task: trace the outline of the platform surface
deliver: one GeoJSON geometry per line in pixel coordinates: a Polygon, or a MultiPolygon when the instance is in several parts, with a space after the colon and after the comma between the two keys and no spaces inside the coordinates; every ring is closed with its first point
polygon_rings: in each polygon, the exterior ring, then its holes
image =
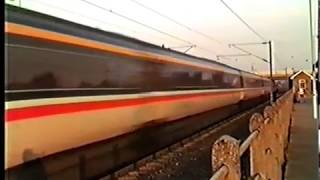
{"type": "Polygon", "coordinates": [[[313,118],[312,103],[311,99],[306,101],[308,102],[294,104],[294,108],[293,117],[291,124],[290,131],[290,137],[288,149],[288,156],[285,175],[286,180],[319,180],[318,159],[318,132],[317,121],[313,118]]]}

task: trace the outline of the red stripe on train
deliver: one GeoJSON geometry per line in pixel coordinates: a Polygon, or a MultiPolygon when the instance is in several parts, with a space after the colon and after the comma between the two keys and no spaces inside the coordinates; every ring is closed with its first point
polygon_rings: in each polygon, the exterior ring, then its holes
{"type": "Polygon", "coordinates": [[[122,100],[114,100],[99,102],[94,102],[74,103],[66,104],[46,105],[31,107],[12,109],[6,110],[6,121],[14,121],[45,116],[70,113],[76,112],[89,111],[95,110],[114,108],[128,106],[132,106],[144,104],[157,102],[157,103],[170,101],[190,99],[195,98],[199,98],[209,96],[213,96],[225,94],[226,93],[211,94],[213,93],[205,93],[207,94],[189,95],[183,95],[158,97],[142,98],[138,99],[122,100]]]}

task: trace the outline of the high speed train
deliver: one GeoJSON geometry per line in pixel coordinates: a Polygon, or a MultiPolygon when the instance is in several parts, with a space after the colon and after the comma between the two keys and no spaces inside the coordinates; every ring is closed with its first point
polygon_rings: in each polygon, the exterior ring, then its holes
{"type": "Polygon", "coordinates": [[[5,73],[6,77],[5,88],[5,169],[9,169],[37,158],[41,158],[53,154],[122,135],[137,130],[147,123],[154,122],[161,124],[179,120],[193,115],[260,97],[265,97],[270,94],[271,86],[270,80],[251,73],[245,72],[217,62],[181,53],[117,34],[103,31],[46,15],[15,7],[7,6],[5,24],[5,73]],[[34,155],[26,156],[31,150],[34,155]]]}

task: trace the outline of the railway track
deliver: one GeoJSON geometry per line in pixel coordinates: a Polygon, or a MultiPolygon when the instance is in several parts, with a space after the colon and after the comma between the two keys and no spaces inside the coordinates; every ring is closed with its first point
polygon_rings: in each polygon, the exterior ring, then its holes
{"type": "Polygon", "coordinates": [[[201,179],[201,175],[203,179],[207,179],[211,176],[210,157],[212,143],[223,133],[229,131],[240,138],[246,136],[249,132],[247,128],[249,126],[242,126],[241,130],[239,130],[239,124],[247,123],[251,115],[255,112],[263,111],[263,108],[269,103],[265,103],[256,107],[223,120],[174,144],[164,148],[125,167],[109,175],[99,179],[100,180],[107,180],[116,179],[123,180],[146,179],[197,179],[201,179]],[[196,161],[208,161],[209,163],[199,162],[193,163],[196,161]],[[201,168],[203,168],[205,172],[201,172],[201,168]],[[196,167],[191,166],[196,166],[200,163],[200,166],[196,167]],[[192,175],[198,176],[192,178],[192,175]]]}

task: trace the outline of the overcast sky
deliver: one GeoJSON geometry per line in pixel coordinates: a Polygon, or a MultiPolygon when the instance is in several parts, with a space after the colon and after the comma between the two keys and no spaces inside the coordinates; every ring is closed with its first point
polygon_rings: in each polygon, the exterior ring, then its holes
{"type": "MultiPolygon", "coordinates": [[[[190,1],[169,0],[86,0],[106,9],[98,8],[80,0],[21,0],[20,4],[23,7],[69,20],[97,28],[122,34],[155,44],[173,48],[193,44],[197,46],[186,53],[215,60],[217,55],[230,54],[244,54],[238,50],[229,47],[228,44],[233,43],[256,42],[262,42],[263,40],[251,31],[225,7],[220,0],[188,0],[190,1]],[[111,10],[114,12],[130,18],[133,22],[127,19],[111,13],[107,10],[111,10]],[[171,21],[150,10],[151,8],[161,14],[171,18],[171,21]],[[138,23],[142,23],[150,27],[148,28],[138,23]]],[[[266,40],[272,40],[273,44],[275,64],[276,70],[282,70],[287,67],[297,69],[311,69],[311,55],[309,15],[309,0],[223,0],[266,40]]],[[[226,59],[220,59],[219,61],[237,68],[250,71],[254,65],[254,71],[268,71],[268,64],[251,56],[240,56],[226,59]]],[[[243,48],[261,57],[268,58],[268,46],[264,45],[255,45],[253,46],[240,46],[243,48]]],[[[317,0],[312,0],[314,20],[317,23],[317,0]]],[[[177,48],[178,51],[185,51],[187,48],[177,48]]],[[[315,22],[313,26],[318,26],[315,22]]]]}

